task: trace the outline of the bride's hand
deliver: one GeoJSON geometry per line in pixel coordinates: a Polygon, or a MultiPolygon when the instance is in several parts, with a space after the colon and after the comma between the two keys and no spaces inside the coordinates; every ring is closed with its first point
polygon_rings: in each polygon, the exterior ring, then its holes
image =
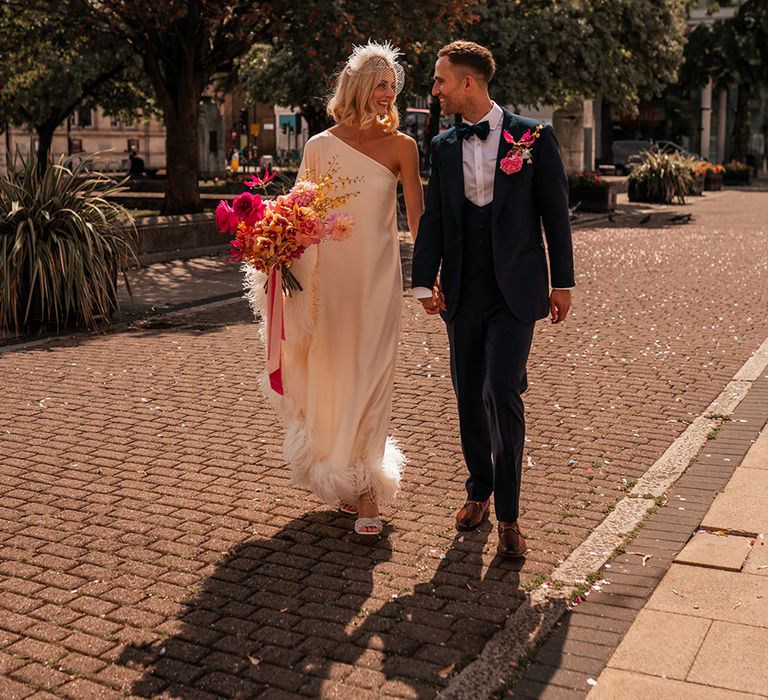
{"type": "Polygon", "coordinates": [[[445,300],[444,296],[440,291],[438,287],[434,285],[431,297],[421,298],[420,300],[427,314],[433,315],[437,314],[441,311],[446,309],[445,300]]]}

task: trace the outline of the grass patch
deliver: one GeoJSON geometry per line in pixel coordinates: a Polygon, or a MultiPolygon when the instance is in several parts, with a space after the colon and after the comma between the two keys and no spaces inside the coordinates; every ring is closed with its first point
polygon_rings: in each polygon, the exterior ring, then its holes
{"type": "Polygon", "coordinates": [[[533,591],[549,579],[549,573],[540,573],[535,576],[529,581],[523,584],[522,588],[529,592],[533,591]]]}
{"type": "Polygon", "coordinates": [[[579,513],[568,506],[562,506],[557,512],[558,517],[567,518],[577,517],[579,513]]]}
{"type": "Polygon", "coordinates": [[[573,602],[579,598],[584,598],[587,593],[592,589],[593,584],[603,578],[602,570],[599,570],[588,573],[585,578],[585,581],[577,583],[570,595],[570,602],[573,602]]]}
{"type": "Polygon", "coordinates": [[[630,479],[622,478],[621,491],[626,492],[630,491],[637,483],[637,479],[630,479]]]}
{"type": "Polygon", "coordinates": [[[722,421],[723,422],[727,422],[732,420],[731,416],[727,414],[712,413],[704,416],[709,419],[722,421]]]}

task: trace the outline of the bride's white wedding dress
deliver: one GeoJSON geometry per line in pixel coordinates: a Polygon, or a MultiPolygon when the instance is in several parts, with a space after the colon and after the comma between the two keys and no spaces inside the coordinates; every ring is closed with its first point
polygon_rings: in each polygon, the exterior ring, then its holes
{"type": "MultiPolygon", "coordinates": [[[[305,289],[285,299],[285,337],[281,353],[284,397],[270,390],[268,381],[261,384],[285,423],[284,457],[291,467],[293,483],[309,490],[334,508],[342,501],[356,503],[359,495],[371,491],[380,506],[392,501],[398,489],[404,457],[388,434],[400,323],[402,284],[396,214],[396,176],[386,167],[326,131],[311,138],[305,148],[299,177],[323,175],[335,161],[341,176],[359,179],[342,190],[357,192],[341,209],[355,217],[354,233],[345,241],[327,241],[312,247],[290,268],[305,289]]],[[[246,270],[246,292],[254,311],[262,312],[265,306],[264,277],[252,269],[246,270]]]]}

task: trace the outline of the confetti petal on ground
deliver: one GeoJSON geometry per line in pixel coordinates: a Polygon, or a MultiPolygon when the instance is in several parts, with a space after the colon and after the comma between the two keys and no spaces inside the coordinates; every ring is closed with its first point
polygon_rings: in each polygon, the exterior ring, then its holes
{"type": "Polygon", "coordinates": [[[441,678],[448,678],[453,672],[455,664],[452,664],[440,670],[436,674],[441,678]]]}

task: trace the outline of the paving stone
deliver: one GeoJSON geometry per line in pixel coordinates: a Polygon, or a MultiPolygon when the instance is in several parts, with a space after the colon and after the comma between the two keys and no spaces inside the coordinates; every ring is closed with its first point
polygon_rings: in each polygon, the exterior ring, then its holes
{"type": "Polygon", "coordinates": [[[63,696],[72,700],[120,700],[123,696],[121,692],[104,687],[86,679],[76,679],[58,688],[56,692],[63,696]]]}
{"type": "Polygon", "coordinates": [[[587,700],[615,700],[627,698],[651,698],[661,700],[672,698],[676,700],[747,700],[753,696],[720,688],[652,676],[614,669],[607,669],[601,674],[597,684],[587,696],[587,700]]]}
{"type": "Polygon", "coordinates": [[[648,602],[648,609],[745,624],[768,626],[768,607],[765,603],[768,598],[768,578],[760,576],[673,564],[648,602]]]}
{"type": "Polygon", "coordinates": [[[757,534],[768,532],[768,511],[765,507],[764,493],[768,493],[768,469],[748,469],[741,467],[735,471],[724,492],[718,495],[712,507],[702,521],[702,527],[711,530],[728,530],[733,532],[757,534]]]}
{"type": "Polygon", "coordinates": [[[0,677],[0,696],[5,700],[21,700],[30,696],[35,693],[35,689],[31,687],[7,678],[0,677]]]}
{"type": "Polygon", "coordinates": [[[754,545],[745,563],[743,570],[746,573],[764,576],[768,576],[768,546],[764,537],[756,540],[754,545]]]}
{"type": "Polygon", "coordinates": [[[36,688],[52,690],[68,681],[70,677],[65,673],[63,673],[53,667],[34,662],[18,669],[12,673],[12,677],[17,681],[28,684],[36,688]]]}
{"type": "Polygon", "coordinates": [[[597,676],[601,672],[605,665],[603,661],[587,656],[573,654],[562,651],[558,652],[542,650],[536,656],[536,664],[538,664],[552,668],[559,668],[574,671],[591,676],[597,676]]]}
{"type": "Polygon", "coordinates": [[[675,679],[684,679],[710,626],[710,621],[686,616],[645,609],[639,612],[636,620],[607,664],[609,667],[675,679]]]}
{"type": "Polygon", "coordinates": [[[711,626],[687,677],[690,682],[764,695],[768,694],[768,629],[722,622],[714,621],[711,626]]]}
{"type": "Polygon", "coordinates": [[[763,431],[755,443],[750,449],[741,464],[741,468],[760,469],[768,470],[768,431],[763,431]]]}
{"type": "Polygon", "coordinates": [[[526,679],[515,684],[506,694],[508,697],[523,698],[529,698],[535,700],[579,700],[586,697],[586,691],[572,689],[534,681],[526,679]]]}
{"type": "Polygon", "coordinates": [[[685,564],[731,571],[740,571],[752,548],[753,539],[739,536],[726,536],[704,532],[698,532],[674,560],[679,564],[685,564]]]}

